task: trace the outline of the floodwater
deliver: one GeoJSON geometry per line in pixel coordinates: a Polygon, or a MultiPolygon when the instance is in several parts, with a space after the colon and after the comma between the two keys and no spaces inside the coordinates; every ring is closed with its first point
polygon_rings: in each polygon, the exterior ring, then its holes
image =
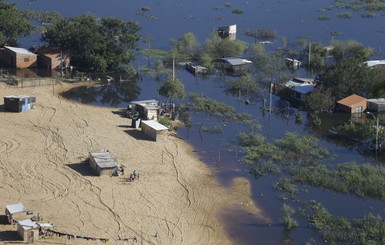
{"type": "MultiPolygon", "coordinates": [[[[160,1],[148,0],[137,1],[121,0],[68,0],[60,3],[50,0],[38,0],[32,1],[22,0],[17,2],[17,7],[38,10],[55,10],[66,16],[72,16],[90,13],[100,16],[114,16],[127,20],[140,22],[141,34],[144,38],[152,39],[151,48],[168,49],[169,39],[177,39],[187,32],[193,32],[202,44],[218,26],[237,24],[237,38],[252,44],[254,40],[242,34],[245,30],[255,30],[266,27],[275,30],[280,37],[284,36],[291,42],[295,42],[299,36],[307,36],[311,42],[321,42],[326,45],[332,37],[331,32],[340,32],[339,36],[333,38],[340,40],[356,40],[376,50],[376,59],[384,59],[382,52],[385,29],[384,15],[373,18],[361,18],[359,13],[353,12],[353,17],[349,19],[338,18],[336,14],[346,12],[346,8],[323,12],[318,10],[330,6],[334,1],[305,0],[249,1],[228,2],[219,0],[164,0],[160,1]],[[230,13],[233,8],[240,8],[245,12],[239,15],[230,13]],[[331,20],[323,21],[317,20],[320,15],[330,16],[331,20]],[[152,11],[142,12],[140,7],[149,7],[152,11]],[[231,7],[226,7],[224,3],[231,3],[231,7]]],[[[210,166],[218,179],[227,188],[234,177],[244,176],[249,179],[252,185],[252,194],[254,200],[272,220],[272,224],[266,224],[236,206],[227,208],[218,214],[218,218],[235,244],[304,244],[313,237],[319,245],[323,243],[319,236],[309,228],[305,222],[298,217],[301,226],[288,234],[280,223],[282,201],[278,199],[277,194],[272,188],[272,184],[278,180],[274,177],[266,176],[256,180],[247,174],[250,167],[240,162],[242,154],[236,141],[236,135],[240,132],[247,132],[250,128],[240,123],[225,123],[219,119],[197,113],[191,112],[192,124],[190,128],[179,128],[177,132],[184,139],[192,145],[201,159],[210,166]],[[208,127],[219,126],[223,131],[219,134],[207,133],[199,130],[202,124],[208,127]]],[[[375,163],[372,155],[363,155],[351,144],[333,139],[307,126],[307,114],[290,107],[290,113],[267,113],[262,110],[263,100],[267,98],[267,93],[263,91],[254,96],[234,96],[224,92],[223,79],[215,76],[207,78],[195,77],[183,69],[178,69],[177,76],[184,84],[187,92],[196,92],[232,106],[239,112],[251,114],[256,122],[262,125],[261,133],[270,141],[282,137],[285,132],[295,132],[302,135],[319,135],[321,145],[328,148],[335,157],[329,164],[351,161],[375,163]],[[296,123],[293,113],[301,113],[303,120],[301,124],[296,123]],[[251,101],[250,106],[244,103],[247,98],[251,101]]],[[[153,98],[163,100],[156,92],[160,84],[151,77],[143,73],[140,81],[119,83],[92,90],[82,88],[72,92],[73,99],[84,103],[122,108],[126,107],[128,101],[153,98]]],[[[314,188],[304,187],[305,191],[300,192],[299,198],[305,200],[317,200],[327,207],[333,215],[338,215],[354,218],[369,212],[385,215],[383,202],[370,199],[362,199],[347,195],[324,191],[314,188]]],[[[26,47],[41,42],[37,34],[19,41],[26,47]]],[[[273,104],[276,108],[281,102],[278,97],[273,96],[273,104]]],[[[134,65],[140,67],[142,61],[138,60],[134,65]]]]}

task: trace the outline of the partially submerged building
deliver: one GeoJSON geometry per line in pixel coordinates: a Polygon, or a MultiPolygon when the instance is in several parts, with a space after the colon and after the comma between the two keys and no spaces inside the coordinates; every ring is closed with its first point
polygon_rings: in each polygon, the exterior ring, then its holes
{"type": "Polygon", "coordinates": [[[36,97],[27,96],[23,95],[12,95],[8,96],[5,96],[4,99],[4,106],[5,110],[13,112],[20,112],[28,110],[33,108],[35,104],[36,100],[36,97]]]}
{"type": "Polygon", "coordinates": [[[4,46],[4,50],[1,50],[0,57],[1,61],[7,65],[12,68],[32,68],[37,66],[37,55],[34,53],[26,49],[22,48],[12,47],[8,46],[4,46]]]}
{"type": "Polygon", "coordinates": [[[190,62],[187,62],[185,66],[187,71],[188,71],[194,75],[203,75],[208,73],[208,69],[206,67],[194,64],[190,62]]]}
{"type": "Polygon", "coordinates": [[[89,153],[89,160],[88,162],[90,166],[98,176],[105,175],[109,175],[110,177],[113,173],[114,169],[118,167],[117,160],[117,159],[112,156],[108,150],[102,150],[99,152],[93,152],[89,153]]]}
{"type": "Polygon", "coordinates": [[[231,40],[236,40],[237,27],[235,23],[234,25],[232,25],[220,27],[217,30],[218,35],[222,38],[229,38],[231,40]]]}
{"type": "Polygon", "coordinates": [[[337,102],[337,108],[335,108],[339,111],[345,112],[353,114],[356,113],[360,113],[365,111],[367,107],[367,99],[364,97],[354,94],[351,95],[338,101],[337,102]]]}
{"type": "Polygon", "coordinates": [[[367,108],[369,111],[376,112],[385,112],[385,99],[383,98],[377,98],[375,99],[368,99],[367,102],[367,108]]]}
{"type": "Polygon", "coordinates": [[[240,75],[245,71],[247,70],[247,66],[248,64],[252,64],[252,61],[246,59],[235,57],[228,57],[224,58],[221,58],[216,60],[217,63],[220,69],[224,72],[230,75],[236,75],[234,76],[240,75]]]}
{"type": "Polygon", "coordinates": [[[168,128],[165,126],[161,124],[156,121],[152,120],[144,120],[146,121],[142,121],[141,128],[142,132],[146,135],[145,136],[154,141],[162,140],[166,140],[167,138],[168,132],[168,128]]]}
{"type": "Polygon", "coordinates": [[[12,224],[13,224],[18,221],[26,218],[27,212],[27,210],[24,205],[20,202],[16,203],[5,206],[5,214],[7,217],[9,223],[12,224]]]}
{"type": "Polygon", "coordinates": [[[316,85],[314,79],[306,78],[294,77],[285,83],[279,84],[272,84],[272,87],[273,93],[279,96],[284,99],[288,100],[294,104],[295,105],[302,106],[306,101],[306,96],[314,90],[316,85]]]}

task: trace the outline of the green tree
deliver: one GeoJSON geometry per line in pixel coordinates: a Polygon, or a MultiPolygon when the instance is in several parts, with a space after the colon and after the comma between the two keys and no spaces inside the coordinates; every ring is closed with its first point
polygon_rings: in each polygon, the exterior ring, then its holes
{"type": "Polygon", "coordinates": [[[30,23],[29,23],[27,19],[23,18],[22,12],[16,8],[14,3],[7,3],[2,0],[0,0],[0,40],[1,44],[11,45],[12,46],[17,46],[17,38],[22,37],[28,36],[35,27],[30,23]]]}
{"type": "Polygon", "coordinates": [[[319,70],[325,66],[325,61],[327,53],[326,49],[325,48],[321,43],[316,42],[314,43],[309,43],[306,49],[306,53],[305,51],[307,62],[311,68],[319,70]]]}
{"type": "Polygon", "coordinates": [[[243,41],[237,40],[231,40],[228,38],[224,38],[224,39],[220,37],[215,33],[213,33],[210,39],[207,39],[204,46],[204,53],[205,53],[212,57],[213,60],[220,58],[229,57],[242,57],[247,48],[247,43],[243,41]]]}
{"type": "Polygon", "coordinates": [[[365,47],[359,42],[352,40],[347,41],[345,42],[336,40],[332,40],[331,45],[333,48],[331,52],[334,58],[337,62],[342,60],[345,59],[354,59],[360,62],[368,61],[373,54],[373,50],[370,48],[365,47]]]}
{"type": "Polygon", "coordinates": [[[199,43],[196,37],[193,33],[190,32],[185,34],[180,39],[176,40],[172,39],[171,41],[170,39],[171,48],[171,52],[177,54],[177,60],[190,61],[196,59],[198,55],[199,43]]]}
{"type": "Polygon", "coordinates": [[[335,101],[332,95],[331,89],[325,88],[321,86],[319,86],[312,92],[306,96],[306,105],[309,111],[313,113],[317,114],[323,111],[328,111],[333,109],[335,104],[335,101]]]}
{"type": "Polygon", "coordinates": [[[331,89],[334,97],[338,100],[348,96],[352,94],[358,94],[364,96],[368,96],[372,90],[372,83],[369,78],[370,69],[365,66],[359,61],[355,59],[346,59],[338,62],[328,67],[323,73],[319,74],[317,80],[321,81],[323,87],[331,89]]]}
{"type": "Polygon", "coordinates": [[[168,77],[166,80],[158,90],[158,93],[163,96],[168,98],[171,100],[178,99],[182,99],[186,97],[184,85],[178,78],[168,77]]]}
{"type": "Polygon", "coordinates": [[[133,51],[136,49],[136,45],[139,40],[138,32],[139,28],[138,24],[133,22],[125,22],[121,19],[108,17],[98,18],[93,15],[89,14],[60,20],[48,28],[46,33],[43,34],[42,39],[52,46],[58,46],[69,51],[71,58],[71,63],[75,66],[88,70],[92,70],[103,71],[117,68],[123,64],[127,64],[135,58],[133,51]]]}

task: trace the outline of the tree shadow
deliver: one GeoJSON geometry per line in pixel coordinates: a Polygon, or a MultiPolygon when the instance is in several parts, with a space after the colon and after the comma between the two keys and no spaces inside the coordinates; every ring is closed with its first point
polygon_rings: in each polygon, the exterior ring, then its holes
{"type": "Polygon", "coordinates": [[[73,163],[67,164],[68,167],[77,172],[83,176],[96,176],[95,172],[94,171],[87,163],[88,162],[81,162],[79,163],[73,163]]]}
{"type": "Polygon", "coordinates": [[[115,111],[112,111],[113,114],[118,115],[123,118],[127,118],[128,120],[127,115],[127,110],[123,108],[120,109],[115,111]]]}

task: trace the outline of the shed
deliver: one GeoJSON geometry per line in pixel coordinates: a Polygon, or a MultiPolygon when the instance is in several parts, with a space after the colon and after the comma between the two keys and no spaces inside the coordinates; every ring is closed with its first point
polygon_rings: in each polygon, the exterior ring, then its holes
{"type": "Polygon", "coordinates": [[[224,58],[221,58],[216,61],[222,66],[220,68],[224,69],[225,72],[230,73],[230,75],[240,75],[247,64],[251,64],[253,62],[252,61],[245,59],[234,57],[228,57],[224,58]]]}
{"type": "Polygon", "coordinates": [[[187,64],[186,62],[185,68],[186,66],[186,70],[195,75],[200,74],[206,74],[208,73],[208,69],[206,67],[194,64],[190,62],[188,62],[187,64]]]}
{"type": "Polygon", "coordinates": [[[374,99],[368,99],[367,102],[367,108],[369,111],[376,112],[384,112],[385,110],[385,99],[383,98],[378,98],[374,99]]]}
{"type": "Polygon", "coordinates": [[[221,38],[229,38],[231,40],[236,40],[236,36],[237,28],[236,24],[232,25],[226,26],[223,27],[219,27],[217,30],[218,34],[221,38]]]}
{"type": "Polygon", "coordinates": [[[301,68],[300,67],[302,63],[301,62],[301,61],[291,58],[285,58],[286,65],[290,68],[295,69],[301,68]]]}
{"type": "Polygon", "coordinates": [[[17,203],[16,203],[5,206],[5,214],[7,217],[9,223],[12,224],[16,221],[21,220],[25,218],[27,214],[26,215],[27,210],[24,205],[20,202],[19,202],[17,203]]]}
{"type": "Polygon", "coordinates": [[[28,110],[33,108],[35,104],[36,100],[36,97],[27,96],[23,95],[12,95],[8,96],[5,96],[4,99],[4,106],[5,110],[13,112],[20,112],[28,110]]]}
{"type": "Polygon", "coordinates": [[[141,101],[133,101],[129,103],[127,110],[127,117],[133,119],[138,119],[138,118],[146,120],[155,120],[157,121],[159,116],[160,110],[159,102],[156,100],[143,100],[141,101]]]}
{"type": "Polygon", "coordinates": [[[367,99],[361,96],[354,94],[338,101],[337,102],[337,110],[350,113],[352,114],[355,113],[360,113],[366,110],[367,106],[367,99]]]}
{"type": "Polygon", "coordinates": [[[24,220],[18,221],[17,226],[17,231],[18,235],[22,238],[24,242],[30,243],[34,243],[39,237],[39,229],[40,227],[37,222],[33,221],[30,219],[26,219],[24,220]]]}
{"type": "Polygon", "coordinates": [[[89,165],[93,168],[95,172],[98,176],[105,175],[112,175],[115,168],[117,168],[117,162],[116,158],[113,157],[108,150],[102,150],[99,152],[91,152],[89,156],[89,165]]]}
{"type": "Polygon", "coordinates": [[[141,127],[142,131],[146,136],[152,140],[156,141],[159,140],[165,140],[167,139],[167,135],[168,129],[167,127],[161,124],[154,120],[144,120],[146,121],[142,121],[141,127]]]}
{"type": "Polygon", "coordinates": [[[303,84],[299,85],[291,87],[291,93],[290,91],[291,98],[298,101],[299,102],[305,102],[307,94],[311,92],[315,89],[315,86],[310,84],[303,84]]]}
{"type": "Polygon", "coordinates": [[[4,63],[13,68],[32,68],[37,66],[37,55],[27,49],[14,47],[4,46],[4,50],[2,52],[1,59],[4,63]]]}
{"type": "Polygon", "coordinates": [[[363,63],[368,67],[385,67],[385,60],[371,60],[367,61],[363,63]]]}
{"type": "Polygon", "coordinates": [[[70,65],[70,58],[68,54],[68,53],[57,47],[41,47],[43,48],[39,48],[36,52],[38,55],[37,61],[39,67],[43,67],[47,69],[51,69],[51,70],[60,68],[60,67],[64,68],[70,65]]]}

